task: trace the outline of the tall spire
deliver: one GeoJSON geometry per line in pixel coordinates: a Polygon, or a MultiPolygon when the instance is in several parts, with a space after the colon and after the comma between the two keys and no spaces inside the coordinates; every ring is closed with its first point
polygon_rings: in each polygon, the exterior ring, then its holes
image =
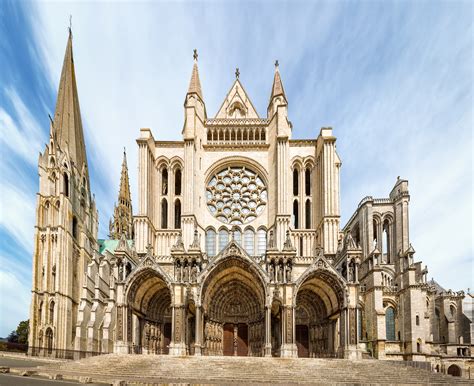
{"type": "Polygon", "coordinates": [[[193,58],[194,58],[194,62],[191,79],[190,82],[188,92],[187,94],[191,94],[194,93],[196,94],[203,100],[202,90],[201,87],[198,69],[197,63],[198,57],[197,51],[198,50],[194,49],[193,58]]]}
{"type": "Polygon", "coordinates": [[[124,148],[119,192],[118,203],[114,208],[114,216],[109,225],[110,237],[113,239],[120,239],[123,235],[127,239],[133,239],[133,218],[131,197],[126,156],[126,152],[124,148]]]}
{"type": "Polygon", "coordinates": [[[54,130],[60,148],[64,150],[67,148],[72,161],[73,160],[80,172],[84,163],[87,167],[87,161],[79,102],[76,82],[72,44],[72,31],[69,27],[69,34],[63,64],[59,86],[55,112],[54,119],[54,130]]]}
{"type": "Polygon", "coordinates": [[[274,78],[270,100],[270,101],[274,98],[278,96],[283,96],[283,97],[286,102],[286,97],[281,79],[279,69],[279,63],[277,59],[275,62],[275,71],[274,78]]]}

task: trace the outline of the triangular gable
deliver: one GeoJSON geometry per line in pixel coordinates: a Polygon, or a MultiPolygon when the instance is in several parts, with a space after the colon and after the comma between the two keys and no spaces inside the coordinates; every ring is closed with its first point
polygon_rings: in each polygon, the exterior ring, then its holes
{"type": "Polygon", "coordinates": [[[229,91],[226,96],[215,118],[259,118],[258,114],[248,95],[239,80],[237,78],[229,91]],[[241,112],[236,112],[236,109],[240,110],[241,112]]]}

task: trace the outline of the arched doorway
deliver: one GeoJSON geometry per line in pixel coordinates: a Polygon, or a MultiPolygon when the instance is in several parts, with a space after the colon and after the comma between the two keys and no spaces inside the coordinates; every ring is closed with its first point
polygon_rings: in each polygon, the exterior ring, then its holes
{"type": "Polygon", "coordinates": [[[453,376],[460,377],[461,375],[461,368],[458,366],[454,364],[453,364],[448,368],[447,372],[448,374],[453,376]]]}
{"type": "Polygon", "coordinates": [[[336,356],[338,352],[340,343],[340,325],[341,311],[343,303],[343,288],[340,282],[334,273],[324,270],[317,270],[305,278],[297,288],[295,316],[295,339],[298,352],[298,357],[329,357],[336,356]]]}
{"type": "Polygon", "coordinates": [[[265,291],[262,281],[251,264],[239,258],[228,258],[216,266],[209,274],[204,283],[202,289],[204,328],[203,346],[205,355],[247,356],[263,356],[265,337],[264,311],[265,299],[265,291]]]}
{"type": "Polygon", "coordinates": [[[168,354],[171,341],[172,331],[171,300],[171,296],[170,291],[163,277],[155,270],[151,268],[147,268],[133,276],[128,287],[127,297],[129,309],[129,316],[127,319],[128,340],[131,344],[135,353],[154,354],[168,354]]]}
{"type": "Polygon", "coordinates": [[[45,335],[46,339],[46,353],[48,356],[52,355],[53,349],[53,332],[51,328],[48,328],[46,331],[45,335]]]}

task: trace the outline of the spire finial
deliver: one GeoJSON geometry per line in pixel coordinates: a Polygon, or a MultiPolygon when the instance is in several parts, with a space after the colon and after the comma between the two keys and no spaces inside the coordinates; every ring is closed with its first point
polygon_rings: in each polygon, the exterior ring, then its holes
{"type": "Polygon", "coordinates": [[[239,79],[240,73],[239,69],[237,66],[235,73],[236,79],[239,79]]]}
{"type": "Polygon", "coordinates": [[[274,66],[275,64],[275,68],[278,68],[279,67],[279,63],[278,59],[276,60],[274,66]]]}
{"type": "Polygon", "coordinates": [[[69,33],[72,34],[72,16],[70,13],[69,18],[69,33]]]}
{"type": "Polygon", "coordinates": [[[198,59],[198,56],[197,49],[194,49],[193,52],[193,58],[196,63],[198,59]]]}

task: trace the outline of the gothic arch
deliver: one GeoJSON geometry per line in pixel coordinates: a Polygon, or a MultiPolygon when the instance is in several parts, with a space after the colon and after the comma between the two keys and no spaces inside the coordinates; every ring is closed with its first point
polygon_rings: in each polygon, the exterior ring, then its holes
{"type": "Polygon", "coordinates": [[[337,305],[341,308],[345,305],[346,289],[346,280],[337,273],[324,258],[318,258],[311,266],[307,268],[295,283],[295,290],[293,296],[293,304],[296,304],[296,297],[301,288],[307,283],[314,279],[318,279],[323,283],[318,286],[325,290],[327,302],[326,304],[337,305]]]}
{"type": "Polygon", "coordinates": [[[137,298],[143,306],[143,296],[145,296],[147,292],[154,288],[157,290],[167,287],[171,293],[171,280],[167,274],[163,271],[161,267],[155,265],[153,266],[143,266],[137,269],[128,276],[125,283],[125,297],[131,306],[137,298]]]}
{"type": "Polygon", "coordinates": [[[221,170],[227,167],[239,166],[248,167],[256,172],[263,180],[265,186],[269,187],[269,178],[267,170],[258,162],[248,157],[242,156],[231,156],[223,158],[219,161],[211,165],[204,173],[206,177],[206,185],[213,176],[221,170]]]}

